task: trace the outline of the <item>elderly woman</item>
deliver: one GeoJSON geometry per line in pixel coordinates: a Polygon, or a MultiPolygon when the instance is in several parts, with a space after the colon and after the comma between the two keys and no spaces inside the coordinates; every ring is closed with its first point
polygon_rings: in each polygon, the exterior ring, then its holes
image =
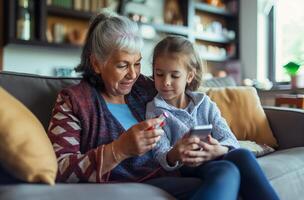
{"type": "Polygon", "coordinates": [[[146,103],[152,100],[156,93],[153,83],[150,79],[140,74],[141,60],[140,50],[143,43],[142,39],[139,35],[137,24],[124,17],[106,13],[102,13],[95,17],[90,26],[81,58],[81,62],[77,69],[83,73],[83,80],[78,84],[62,90],[57,97],[48,131],[48,135],[51,140],[58,159],[59,167],[57,181],[64,182],[96,182],[100,183],[117,182],[145,182],[162,188],[178,198],[197,188],[201,183],[198,179],[177,177],[173,174],[166,178],[160,178],[167,175],[153,158],[150,151],[163,134],[163,129],[150,129],[160,123],[160,119],[153,119],[145,120],[146,103]],[[173,188],[179,183],[179,189],[173,188]]]}

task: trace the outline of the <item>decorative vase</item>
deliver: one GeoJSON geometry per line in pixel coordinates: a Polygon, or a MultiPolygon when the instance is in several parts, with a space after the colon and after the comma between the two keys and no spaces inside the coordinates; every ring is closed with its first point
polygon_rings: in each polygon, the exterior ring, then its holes
{"type": "Polygon", "coordinates": [[[291,79],[290,83],[291,85],[291,89],[295,89],[299,87],[296,86],[298,86],[297,81],[297,75],[291,75],[291,79]]]}

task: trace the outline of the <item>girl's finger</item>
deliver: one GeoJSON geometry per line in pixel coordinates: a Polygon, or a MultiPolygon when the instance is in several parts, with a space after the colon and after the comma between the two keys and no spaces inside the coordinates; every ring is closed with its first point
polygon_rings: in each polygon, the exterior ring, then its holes
{"type": "Polygon", "coordinates": [[[204,157],[208,155],[208,152],[201,150],[202,151],[197,150],[199,151],[186,151],[184,154],[188,157],[204,157]]]}
{"type": "Polygon", "coordinates": [[[219,144],[219,142],[214,138],[210,135],[209,134],[207,139],[208,143],[215,145],[219,144]]]}
{"type": "Polygon", "coordinates": [[[191,136],[187,138],[186,139],[189,144],[192,143],[199,143],[200,142],[200,138],[196,136],[191,136]]]}

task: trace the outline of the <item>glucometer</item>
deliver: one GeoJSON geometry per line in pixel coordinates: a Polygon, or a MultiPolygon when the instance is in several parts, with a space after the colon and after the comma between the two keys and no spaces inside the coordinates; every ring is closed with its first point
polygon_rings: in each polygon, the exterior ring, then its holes
{"type": "Polygon", "coordinates": [[[159,128],[163,127],[165,125],[165,121],[168,116],[169,116],[168,113],[164,112],[158,117],[161,121],[162,122],[154,126],[149,128],[148,130],[158,129],[159,128]]]}

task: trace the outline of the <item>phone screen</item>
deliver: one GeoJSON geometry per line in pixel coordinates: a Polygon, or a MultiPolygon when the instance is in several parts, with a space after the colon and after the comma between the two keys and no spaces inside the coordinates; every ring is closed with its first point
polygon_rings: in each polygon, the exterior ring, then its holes
{"type": "Polygon", "coordinates": [[[211,135],[212,128],[212,124],[208,124],[210,125],[202,125],[193,127],[190,131],[190,135],[194,135],[200,137],[198,138],[205,139],[210,133],[211,135]]]}

